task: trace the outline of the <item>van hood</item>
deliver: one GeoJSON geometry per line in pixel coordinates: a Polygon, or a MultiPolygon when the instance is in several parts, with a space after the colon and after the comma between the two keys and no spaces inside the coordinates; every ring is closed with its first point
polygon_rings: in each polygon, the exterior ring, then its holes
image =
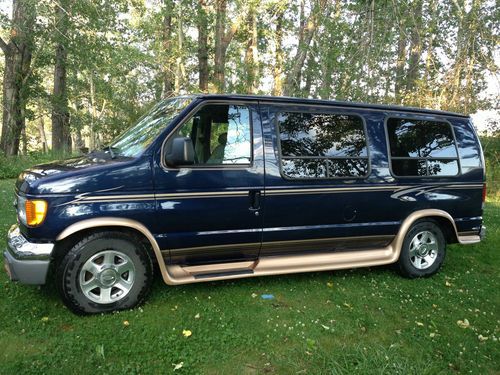
{"type": "Polygon", "coordinates": [[[64,160],[60,160],[35,166],[26,170],[19,175],[16,184],[16,191],[21,194],[34,195],[59,194],[77,194],[83,192],[99,190],[119,186],[123,186],[126,181],[125,176],[130,177],[134,175],[140,174],[144,177],[144,172],[149,172],[149,164],[137,165],[137,159],[125,158],[112,158],[104,152],[97,152],[86,155],[64,160]]]}

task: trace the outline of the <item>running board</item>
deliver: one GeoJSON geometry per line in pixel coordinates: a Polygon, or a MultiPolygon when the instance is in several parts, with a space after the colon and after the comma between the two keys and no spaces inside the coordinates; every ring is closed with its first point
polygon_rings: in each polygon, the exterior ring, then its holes
{"type": "Polygon", "coordinates": [[[181,284],[249,277],[275,275],[295,273],[323,271],[381,265],[393,263],[397,260],[399,254],[395,251],[394,246],[390,245],[380,249],[332,253],[322,253],[299,255],[275,256],[262,257],[258,260],[241,262],[212,264],[193,266],[165,265],[170,278],[170,284],[181,284]]]}

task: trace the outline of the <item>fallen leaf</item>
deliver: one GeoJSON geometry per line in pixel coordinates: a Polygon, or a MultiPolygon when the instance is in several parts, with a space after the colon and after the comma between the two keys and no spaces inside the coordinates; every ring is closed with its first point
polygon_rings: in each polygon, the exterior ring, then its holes
{"type": "Polygon", "coordinates": [[[433,332],[432,332],[428,335],[432,338],[434,338],[436,334],[433,332]]]}
{"type": "Polygon", "coordinates": [[[183,366],[184,362],[179,362],[181,363],[173,364],[172,364],[174,367],[174,371],[181,369],[183,366]]]}
{"type": "Polygon", "coordinates": [[[330,328],[331,327],[322,324],[321,326],[326,330],[329,330],[330,328]]]}
{"type": "Polygon", "coordinates": [[[423,326],[425,325],[421,322],[417,322],[419,321],[415,322],[417,325],[418,326],[423,326]]]}
{"type": "Polygon", "coordinates": [[[200,318],[200,314],[198,312],[195,316],[195,319],[199,319],[200,318]]]}
{"type": "Polygon", "coordinates": [[[482,336],[481,334],[479,335],[478,336],[479,341],[483,342],[489,339],[487,338],[489,337],[482,336]]]}
{"type": "Polygon", "coordinates": [[[127,327],[130,325],[129,321],[125,320],[124,322],[123,320],[123,324],[126,328],[127,327]]]}
{"type": "Polygon", "coordinates": [[[191,330],[183,330],[182,333],[186,338],[191,336],[192,334],[191,330]]]}
{"type": "Polygon", "coordinates": [[[461,328],[465,329],[469,327],[470,325],[469,321],[466,319],[465,318],[462,322],[462,320],[458,320],[457,323],[457,325],[461,328]]]}
{"type": "Polygon", "coordinates": [[[447,287],[451,287],[453,285],[451,283],[446,280],[445,282],[445,286],[447,287]]]}
{"type": "Polygon", "coordinates": [[[327,286],[330,288],[333,288],[334,284],[331,282],[327,282],[327,286]]]}

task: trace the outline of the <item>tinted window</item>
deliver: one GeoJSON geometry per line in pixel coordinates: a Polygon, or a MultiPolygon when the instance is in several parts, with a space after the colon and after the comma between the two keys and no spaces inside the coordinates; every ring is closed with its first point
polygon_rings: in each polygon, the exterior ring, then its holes
{"type": "Polygon", "coordinates": [[[282,171],[285,176],[292,178],[327,178],[350,177],[364,177],[368,171],[368,152],[362,119],[356,116],[333,114],[303,113],[286,112],[278,114],[278,124],[282,171]]]}
{"type": "Polygon", "coordinates": [[[233,105],[218,105],[207,105],[203,107],[176,131],[176,136],[189,137],[193,142],[195,153],[195,165],[227,165],[250,164],[251,160],[251,130],[249,109],[245,106],[233,105]]]}
{"type": "Polygon", "coordinates": [[[392,118],[387,120],[387,129],[389,140],[392,170],[395,175],[400,176],[452,176],[458,174],[458,158],[455,142],[450,124],[445,122],[403,119],[397,118],[392,118]]]}
{"type": "Polygon", "coordinates": [[[280,131],[281,151],[283,156],[325,156],[329,157],[350,156],[367,156],[366,142],[361,118],[356,116],[325,114],[297,113],[281,113],[278,118],[280,131]]]}
{"type": "Polygon", "coordinates": [[[387,123],[391,148],[391,156],[396,157],[457,157],[456,149],[450,125],[444,122],[426,121],[401,119],[391,118],[387,123]]]}

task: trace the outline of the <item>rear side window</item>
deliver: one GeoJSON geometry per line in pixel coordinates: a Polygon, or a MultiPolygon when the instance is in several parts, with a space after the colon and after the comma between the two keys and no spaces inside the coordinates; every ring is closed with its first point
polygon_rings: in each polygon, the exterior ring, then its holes
{"type": "Polygon", "coordinates": [[[453,176],[459,173],[458,157],[456,145],[450,124],[446,122],[419,120],[413,120],[398,118],[389,118],[387,121],[387,129],[389,141],[392,170],[395,176],[453,176]]]}
{"type": "Polygon", "coordinates": [[[339,114],[281,112],[278,116],[277,120],[279,136],[281,164],[282,173],[286,177],[296,179],[317,179],[353,177],[357,178],[366,176],[368,172],[368,153],[365,133],[362,119],[358,116],[339,114]]]}

